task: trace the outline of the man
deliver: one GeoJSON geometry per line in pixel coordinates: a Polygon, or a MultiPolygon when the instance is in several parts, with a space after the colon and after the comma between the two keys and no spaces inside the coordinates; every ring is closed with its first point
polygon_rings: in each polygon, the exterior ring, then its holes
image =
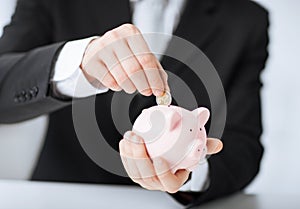
{"type": "MultiPolygon", "coordinates": [[[[149,189],[162,190],[172,193],[177,200],[184,204],[192,202],[197,204],[241,190],[248,185],[258,172],[263,150],[259,140],[261,133],[260,93],[261,84],[259,78],[267,57],[266,47],[268,42],[267,31],[268,23],[267,12],[256,4],[246,0],[198,0],[182,1],[178,0],[158,1],[143,0],[137,1],[106,0],[102,1],[20,0],[11,23],[5,30],[0,42],[0,123],[11,123],[28,119],[44,114],[50,114],[49,126],[44,147],[32,178],[34,180],[63,181],[117,184],[132,184],[132,180],[149,189]],[[95,88],[98,93],[95,110],[99,127],[110,144],[117,150],[121,136],[114,127],[110,113],[110,103],[114,91],[123,90],[128,93],[139,92],[132,102],[130,108],[131,121],[145,108],[155,104],[152,95],[159,96],[170,89],[164,69],[168,69],[183,79],[193,91],[199,106],[210,106],[208,96],[203,85],[186,66],[169,57],[163,57],[160,64],[151,52],[141,34],[140,29],[147,25],[148,19],[142,20],[155,11],[157,15],[163,15],[156,22],[164,25],[162,30],[153,31],[172,33],[193,43],[207,55],[215,66],[223,83],[227,99],[227,122],[222,139],[225,146],[221,153],[208,159],[207,167],[200,168],[197,174],[193,173],[190,181],[195,181],[200,176],[209,176],[196,188],[188,181],[189,188],[179,192],[180,188],[188,178],[188,173],[183,171],[166,179],[157,178],[149,184],[141,175],[140,181],[111,174],[98,166],[89,159],[80,146],[73,127],[70,101],[72,97],[84,98],[94,94],[95,88]],[[84,80],[86,89],[79,94],[74,91],[78,77],[84,80]],[[120,39],[124,40],[123,44],[115,46],[113,42],[120,39]],[[163,185],[173,179],[172,183],[173,188],[163,185]],[[157,7],[148,7],[159,2],[157,7]],[[124,56],[132,59],[119,59],[124,56]]],[[[164,166],[164,162],[154,162],[149,166],[153,169],[164,166]]],[[[138,137],[129,132],[124,138],[138,137]]],[[[141,31],[149,32],[146,27],[141,31]]]]}

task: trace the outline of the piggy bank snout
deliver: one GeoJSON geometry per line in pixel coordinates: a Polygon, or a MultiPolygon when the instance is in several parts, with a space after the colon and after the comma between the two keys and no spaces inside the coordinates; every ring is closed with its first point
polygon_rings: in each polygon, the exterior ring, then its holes
{"type": "Polygon", "coordinates": [[[203,146],[201,146],[200,139],[195,139],[197,140],[196,142],[190,151],[189,155],[189,159],[195,161],[196,159],[196,161],[200,159],[202,155],[204,150],[203,151],[203,146]]]}
{"type": "Polygon", "coordinates": [[[203,145],[202,147],[200,143],[199,142],[195,149],[194,151],[195,151],[197,156],[201,156],[204,150],[203,145]]]}

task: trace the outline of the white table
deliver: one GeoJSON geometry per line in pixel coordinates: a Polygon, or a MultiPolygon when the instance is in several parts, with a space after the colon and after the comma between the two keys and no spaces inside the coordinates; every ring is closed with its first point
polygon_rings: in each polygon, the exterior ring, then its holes
{"type": "Polygon", "coordinates": [[[300,209],[300,195],[292,194],[294,195],[288,194],[266,194],[254,195],[238,194],[233,196],[213,201],[213,202],[193,208],[194,209],[300,209]]]}
{"type": "Polygon", "coordinates": [[[126,208],[135,209],[182,209],[183,207],[176,202],[173,198],[163,192],[147,191],[137,187],[133,187],[97,185],[79,184],[57,183],[47,183],[24,181],[14,181],[0,180],[0,209],[128,209],[126,208]]]}
{"type": "MultiPolygon", "coordinates": [[[[85,184],[55,183],[48,183],[24,181],[16,181],[0,180],[0,209],[128,209],[184,209],[173,198],[166,194],[161,192],[148,191],[138,187],[122,186],[93,185],[85,184]]],[[[201,206],[195,207],[194,209],[300,209],[300,195],[254,195],[238,194],[233,196],[217,200],[201,206]]]]}

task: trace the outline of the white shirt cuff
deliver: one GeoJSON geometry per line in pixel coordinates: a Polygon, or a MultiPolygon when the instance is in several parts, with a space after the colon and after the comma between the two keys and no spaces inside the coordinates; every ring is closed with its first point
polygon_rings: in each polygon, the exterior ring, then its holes
{"type": "Polygon", "coordinates": [[[69,97],[81,98],[91,96],[97,94],[103,93],[109,90],[98,82],[96,86],[91,84],[86,78],[83,73],[80,67],[86,48],[91,41],[98,37],[91,37],[89,38],[83,39],[69,42],[64,46],[59,55],[54,70],[54,75],[52,80],[55,84],[56,91],[61,95],[69,97]]]}
{"type": "Polygon", "coordinates": [[[209,167],[207,159],[204,159],[195,169],[191,174],[191,179],[184,184],[179,190],[179,191],[186,192],[201,192],[206,190],[209,186],[209,167]]]}

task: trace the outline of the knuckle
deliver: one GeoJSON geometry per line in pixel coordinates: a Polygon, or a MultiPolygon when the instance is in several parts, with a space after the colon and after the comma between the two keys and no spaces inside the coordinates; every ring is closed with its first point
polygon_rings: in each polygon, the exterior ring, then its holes
{"type": "Polygon", "coordinates": [[[121,68],[116,68],[118,69],[113,69],[111,72],[115,79],[119,85],[119,86],[124,87],[128,79],[126,75],[121,68]]]}
{"type": "Polygon", "coordinates": [[[140,63],[144,66],[150,66],[148,67],[152,66],[154,67],[155,65],[153,64],[155,60],[154,61],[154,56],[148,54],[146,55],[140,56],[140,63]]]}
{"type": "Polygon", "coordinates": [[[100,49],[104,48],[106,46],[103,40],[103,38],[97,42],[97,45],[99,48],[100,49]]]}
{"type": "Polygon", "coordinates": [[[127,23],[122,25],[124,29],[128,31],[130,33],[137,34],[135,33],[140,33],[139,29],[134,25],[132,24],[127,23]]]}
{"type": "Polygon", "coordinates": [[[124,77],[123,72],[122,74],[122,69],[119,63],[114,63],[112,62],[111,66],[109,67],[110,73],[117,79],[115,80],[119,80],[119,79],[124,77]]]}
{"type": "Polygon", "coordinates": [[[137,64],[131,64],[130,66],[129,64],[128,71],[128,75],[131,76],[138,73],[142,71],[141,67],[137,64]]]}
{"type": "Polygon", "coordinates": [[[108,32],[105,32],[101,38],[101,39],[103,43],[101,44],[104,44],[104,41],[102,40],[106,40],[109,39],[109,35],[111,31],[106,31],[108,32]]]}
{"type": "Polygon", "coordinates": [[[134,24],[127,23],[125,23],[120,26],[123,27],[124,27],[128,28],[132,26],[134,24]]]}
{"type": "Polygon", "coordinates": [[[112,44],[115,43],[119,38],[116,32],[114,31],[109,31],[105,33],[101,38],[101,46],[98,47],[101,47],[101,50],[106,49],[106,50],[111,49],[112,49],[114,45],[112,44]]]}
{"type": "Polygon", "coordinates": [[[123,74],[116,74],[116,77],[117,81],[121,84],[119,85],[124,85],[125,81],[126,83],[127,77],[123,74]]]}
{"type": "Polygon", "coordinates": [[[112,31],[109,31],[105,34],[107,35],[109,39],[114,40],[118,39],[119,35],[118,37],[118,33],[114,30],[110,30],[112,31]]]}

